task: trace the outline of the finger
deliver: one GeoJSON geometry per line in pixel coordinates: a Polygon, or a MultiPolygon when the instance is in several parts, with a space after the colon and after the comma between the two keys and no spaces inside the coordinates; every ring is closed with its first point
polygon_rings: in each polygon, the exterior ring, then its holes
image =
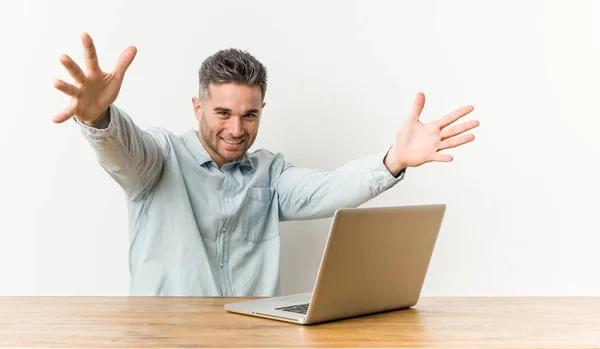
{"type": "Polygon", "coordinates": [[[423,93],[419,92],[417,94],[415,99],[413,105],[409,118],[410,121],[415,122],[417,121],[424,107],[425,101],[425,97],[423,93]]]}
{"type": "Polygon", "coordinates": [[[440,129],[445,127],[453,123],[462,117],[466,115],[474,110],[474,106],[466,106],[461,108],[460,108],[449,114],[437,121],[437,125],[441,128],[440,129]]]}
{"type": "Polygon", "coordinates": [[[438,150],[440,150],[458,147],[458,146],[471,142],[476,138],[473,134],[466,134],[468,135],[462,135],[464,136],[450,138],[439,143],[438,148],[438,150]]]}
{"type": "Polygon", "coordinates": [[[76,110],[76,106],[74,105],[70,105],[72,106],[67,107],[64,111],[54,116],[52,120],[56,123],[61,123],[69,119],[74,115],[75,115],[76,110]]]}
{"type": "Polygon", "coordinates": [[[72,97],[78,97],[80,92],[80,89],[73,85],[65,82],[63,80],[57,79],[54,82],[54,86],[59,90],[64,93],[72,97]]]}
{"type": "Polygon", "coordinates": [[[432,154],[429,161],[442,162],[449,162],[453,161],[453,157],[451,155],[447,154],[437,153],[433,153],[435,154],[432,154]]]}
{"type": "Polygon", "coordinates": [[[473,120],[457,125],[456,125],[448,129],[444,129],[441,133],[441,139],[444,140],[461,134],[465,132],[475,128],[479,126],[479,121],[475,120],[473,120]]]}
{"type": "Polygon", "coordinates": [[[65,54],[64,54],[60,56],[60,61],[65,68],[66,68],[69,73],[75,80],[76,81],[80,83],[84,83],[86,81],[86,77],[85,75],[79,66],[72,59],[72,58],[65,54]]]}
{"type": "Polygon", "coordinates": [[[117,62],[115,68],[115,74],[119,79],[123,78],[126,71],[132,62],[136,55],[137,50],[134,46],[130,46],[122,53],[117,62]]]}
{"type": "Polygon", "coordinates": [[[100,71],[100,69],[96,52],[95,46],[92,39],[88,33],[82,33],[82,41],[84,48],[84,54],[87,68],[91,71],[100,71]]]}

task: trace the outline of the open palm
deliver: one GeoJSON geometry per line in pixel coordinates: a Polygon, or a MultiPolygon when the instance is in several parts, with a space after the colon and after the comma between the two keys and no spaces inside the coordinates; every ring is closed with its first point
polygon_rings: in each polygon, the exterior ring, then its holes
{"type": "Polygon", "coordinates": [[[436,161],[439,162],[449,162],[453,160],[452,155],[439,153],[442,150],[456,147],[470,142],[474,140],[474,134],[461,135],[465,132],[478,126],[479,122],[475,120],[470,121],[450,127],[449,126],[462,117],[474,110],[473,106],[466,106],[455,111],[438,120],[428,123],[423,123],[419,121],[419,117],[424,106],[425,98],[422,93],[418,93],[415,100],[411,113],[404,123],[402,127],[397,133],[395,146],[396,160],[403,167],[417,167],[428,162],[436,161]]]}
{"type": "Polygon", "coordinates": [[[53,121],[57,123],[63,122],[74,116],[82,122],[91,122],[99,118],[117,98],[121,87],[125,72],[135,57],[136,47],[129,47],[122,53],[113,72],[106,73],[100,69],[95,47],[91,37],[84,32],[82,39],[86,64],[86,73],[67,55],[61,55],[60,61],[75,81],[75,85],[71,84],[59,79],[54,80],[54,86],[63,93],[71,97],[69,105],[60,113],[53,117],[53,121]]]}

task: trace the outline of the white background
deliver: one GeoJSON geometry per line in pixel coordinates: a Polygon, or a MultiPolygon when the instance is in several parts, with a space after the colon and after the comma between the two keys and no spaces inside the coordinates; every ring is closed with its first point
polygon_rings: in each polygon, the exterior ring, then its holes
{"type": "MultiPolygon", "coordinates": [[[[51,85],[55,77],[71,80],[57,58],[64,52],[83,64],[80,34],[87,30],[95,41],[102,69],[111,70],[121,52],[130,44],[139,48],[117,102],[141,127],[162,126],[178,133],[197,127],[190,103],[198,88],[197,72],[203,59],[220,48],[234,47],[246,49],[268,66],[270,79],[261,129],[255,146],[282,153],[298,166],[331,169],[355,158],[369,155],[390,146],[418,91],[424,92],[427,99],[422,121],[432,121],[463,105],[472,104],[476,110],[467,117],[481,120],[474,143],[449,152],[456,160],[448,164],[430,164],[408,171],[405,181],[364,206],[446,203],[448,208],[423,291],[426,296],[600,295],[600,225],[598,218],[600,187],[597,180],[600,74],[600,3],[593,1],[247,1],[28,1],[0,0],[0,94],[2,121],[0,128],[0,295],[127,295],[129,286],[126,206],[121,190],[101,169],[74,122],[55,125],[51,120],[69,101],[51,85]]],[[[330,219],[282,224],[282,278],[284,293],[307,291],[313,286],[330,219]]]]}

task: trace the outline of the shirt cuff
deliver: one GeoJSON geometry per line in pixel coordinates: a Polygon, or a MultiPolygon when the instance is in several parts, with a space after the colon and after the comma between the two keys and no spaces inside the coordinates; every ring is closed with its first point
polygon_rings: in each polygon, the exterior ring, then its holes
{"type": "Polygon", "coordinates": [[[115,118],[119,118],[119,114],[117,109],[115,105],[110,105],[108,113],[109,117],[109,123],[107,127],[103,129],[95,128],[91,126],[87,125],[79,120],[75,116],[73,119],[80,127],[81,131],[86,138],[93,140],[98,140],[113,135],[116,129],[115,123],[116,124],[115,118]]]}
{"type": "Polygon", "coordinates": [[[396,176],[390,173],[390,172],[385,165],[384,160],[390,148],[388,148],[383,151],[375,154],[368,158],[370,171],[378,191],[382,192],[391,188],[399,182],[404,179],[406,172],[407,168],[402,169],[396,176]]]}

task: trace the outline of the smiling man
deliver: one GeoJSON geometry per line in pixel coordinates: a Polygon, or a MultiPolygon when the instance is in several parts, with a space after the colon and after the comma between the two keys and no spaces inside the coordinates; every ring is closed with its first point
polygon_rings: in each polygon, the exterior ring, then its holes
{"type": "Polygon", "coordinates": [[[85,73],[68,55],[62,55],[60,60],[74,80],[74,85],[58,79],[54,84],[56,88],[72,98],[68,107],[52,119],[59,124],[73,117],[96,154],[100,165],[123,188],[128,204],[130,228],[129,262],[131,279],[130,295],[203,296],[267,296],[280,294],[279,263],[280,254],[279,221],[330,218],[338,208],[359,206],[400,182],[407,167],[416,167],[431,161],[450,162],[452,157],[439,151],[471,142],[475,137],[465,132],[478,126],[478,120],[450,126],[456,121],[473,110],[471,106],[461,108],[434,122],[423,124],[418,119],[424,104],[424,95],[418,94],[411,112],[390,147],[365,158],[351,161],[332,171],[298,168],[286,161],[282,155],[264,149],[248,152],[257,137],[267,86],[267,69],[247,52],[231,49],[216,52],[202,63],[199,73],[199,96],[191,100],[200,129],[176,135],[162,128],[139,129],[125,111],[115,106],[125,73],[137,53],[135,47],[128,47],[120,57],[114,70],[108,73],[100,69],[94,45],[90,36],[84,32],[82,36],[86,63],[85,73]]]}

